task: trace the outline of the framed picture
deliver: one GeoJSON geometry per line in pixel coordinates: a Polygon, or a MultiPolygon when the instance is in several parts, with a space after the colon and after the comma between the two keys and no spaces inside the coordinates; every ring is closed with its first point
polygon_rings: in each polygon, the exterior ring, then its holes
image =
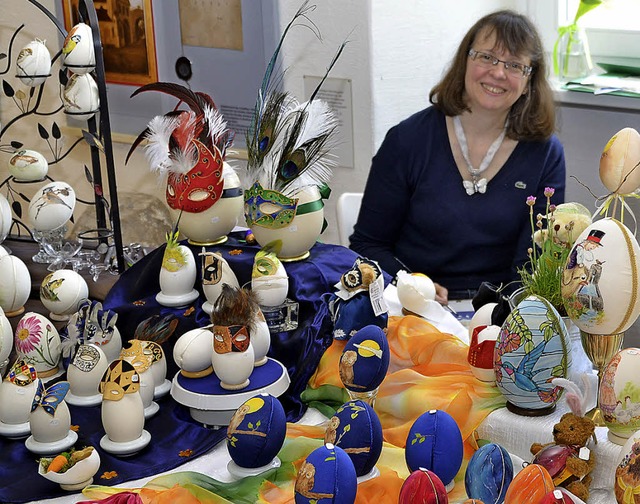
{"type": "MultiPolygon", "coordinates": [[[[151,0],[94,0],[94,5],[97,13],[103,50],[106,78],[106,82],[138,86],[158,81],[158,77],[151,0]]],[[[65,28],[69,30],[79,22],[78,0],[62,0],[65,28]]]]}

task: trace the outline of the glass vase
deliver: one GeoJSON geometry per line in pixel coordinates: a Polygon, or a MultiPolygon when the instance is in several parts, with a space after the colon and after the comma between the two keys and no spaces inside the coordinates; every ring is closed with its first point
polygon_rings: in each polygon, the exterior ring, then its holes
{"type": "Polygon", "coordinates": [[[559,80],[565,82],[583,78],[591,74],[593,70],[593,65],[590,53],[586,31],[582,28],[578,27],[570,27],[562,32],[557,42],[556,65],[559,80]]]}

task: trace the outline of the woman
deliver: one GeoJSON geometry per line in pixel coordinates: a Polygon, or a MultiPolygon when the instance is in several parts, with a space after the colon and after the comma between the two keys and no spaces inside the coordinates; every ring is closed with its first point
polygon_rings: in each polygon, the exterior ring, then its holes
{"type": "Polygon", "coordinates": [[[536,213],[544,213],[544,187],[554,187],[554,204],[564,202],[565,165],[563,148],[554,134],[555,116],[552,92],[546,78],[547,68],[540,38],[534,26],[526,17],[505,9],[483,17],[465,35],[445,76],[430,92],[431,107],[417,113],[390,129],[373,160],[358,219],[351,237],[351,248],[362,255],[379,262],[382,268],[394,276],[399,269],[424,273],[437,283],[437,299],[444,304],[449,299],[471,298],[481,283],[505,284],[518,278],[517,271],[527,260],[527,250],[531,245],[531,230],[526,200],[529,195],[537,196],[536,213]]]}

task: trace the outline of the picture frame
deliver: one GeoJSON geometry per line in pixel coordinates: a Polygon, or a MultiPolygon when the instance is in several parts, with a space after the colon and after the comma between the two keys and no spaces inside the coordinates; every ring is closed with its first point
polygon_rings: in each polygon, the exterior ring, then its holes
{"type": "MultiPolygon", "coordinates": [[[[104,49],[103,53],[105,68],[106,81],[110,83],[139,86],[159,81],[158,76],[152,5],[152,0],[129,0],[130,8],[128,12],[122,9],[122,2],[111,2],[96,0],[94,4],[99,20],[101,40],[104,49]]],[[[69,30],[80,21],[78,9],[78,0],[62,0],[62,5],[65,29],[69,30]]]]}

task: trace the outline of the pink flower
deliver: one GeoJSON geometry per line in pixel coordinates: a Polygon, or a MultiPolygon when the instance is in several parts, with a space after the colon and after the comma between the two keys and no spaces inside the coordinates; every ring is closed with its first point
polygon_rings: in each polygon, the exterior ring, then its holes
{"type": "Polygon", "coordinates": [[[15,336],[15,342],[16,350],[22,354],[26,354],[34,350],[40,342],[42,331],[38,317],[31,316],[33,317],[22,318],[17,326],[15,336]]]}
{"type": "Polygon", "coordinates": [[[526,200],[526,204],[530,206],[530,207],[534,206],[536,201],[536,197],[534,196],[528,196],[526,200]]]}
{"type": "Polygon", "coordinates": [[[551,187],[545,187],[544,191],[544,195],[545,197],[550,198],[555,193],[555,189],[551,187]]]}

